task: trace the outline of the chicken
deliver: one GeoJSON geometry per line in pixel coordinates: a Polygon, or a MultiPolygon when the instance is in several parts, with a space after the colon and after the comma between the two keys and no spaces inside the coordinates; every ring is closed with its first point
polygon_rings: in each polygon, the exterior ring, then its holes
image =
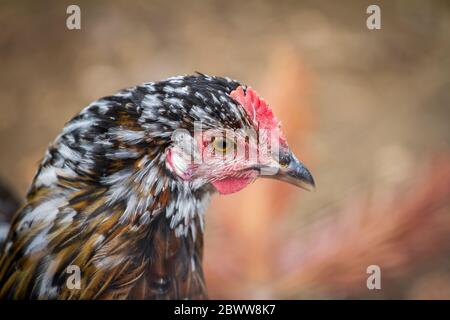
{"type": "Polygon", "coordinates": [[[314,188],[314,181],[309,171],[290,150],[276,118],[267,104],[250,88],[230,79],[197,74],[190,76],[173,77],[163,81],[146,83],[93,102],[66,124],[62,132],[49,147],[28,192],[25,206],[15,215],[0,257],[0,297],[14,299],[203,299],[207,297],[202,268],[204,213],[210,197],[213,193],[227,194],[239,191],[259,177],[275,178],[306,189],[314,188]],[[67,285],[73,269],[81,272],[77,286],[67,285]]]}

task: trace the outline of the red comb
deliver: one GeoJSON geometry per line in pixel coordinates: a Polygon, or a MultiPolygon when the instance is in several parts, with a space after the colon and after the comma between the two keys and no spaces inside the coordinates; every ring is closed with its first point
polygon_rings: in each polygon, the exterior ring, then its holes
{"type": "Polygon", "coordinates": [[[263,99],[260,98],[254,90],[248,87],[245,93],[241,86],[240,86],[230,93],[230,96],[242,105],[245,109],[247,113],[254,123],[265,129],[272,129],[278,127],[279,125],[278,121],[270,108],[263,99]]]}
{"type": "MultiPolygon", "coordinates": [[[[254,123],[257,126],[262,129],[274,129],[279,130],[280,124],[278,120],[273,113],[273,112],[264,100],[258,96],[256,92],[252,88],[248,87],[245,93],[241,85],[234,90],[229,95],[241,105],[243,106],[247,113],[254,123]]],[[[280,137],[282,137],[282,133],[280,131],[280,137]]]]}

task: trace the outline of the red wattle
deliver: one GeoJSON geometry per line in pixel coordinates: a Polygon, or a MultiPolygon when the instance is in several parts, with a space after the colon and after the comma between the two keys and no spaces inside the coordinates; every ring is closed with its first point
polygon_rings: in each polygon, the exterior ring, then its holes
{"type": "Polygon", "coordinates": [[[217,190],[220,194],[229,194],[237,192],[244,188],[254,180],[254,178],[250,177],[248,178],[228,178],[221,180],[216,181],[212,183],[213,185],[217,190]]]}

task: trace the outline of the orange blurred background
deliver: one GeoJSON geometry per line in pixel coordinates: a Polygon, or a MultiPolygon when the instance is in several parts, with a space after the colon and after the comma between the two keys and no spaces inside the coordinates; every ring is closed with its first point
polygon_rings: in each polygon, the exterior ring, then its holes
{"type": "Polygon", "coordinates": [[[0,8],[0,176],[23,198],[47,146],[71,117],[92,101],[132,85],[197,71],[234,78],[253,87],[273,108],[293,149],[312,171],[317,183],[317,192],[308,193],[281,183],[261,180],[239,193],[214,199],[207,214],[205,270],[211,298],[357,298],[450,299],[450,49],[450,4],[445,1],[375,1],[381,8],[382,30],[368,30],[366,25],[368,1],[140,1],[75,1],[81,8],[82,30],[66,29],[66,8],[74,1],[1,1],[0,8]],[[366,268],[373,264],[381,266],[383,289],[370,291],[366,286],[366,268]]]}

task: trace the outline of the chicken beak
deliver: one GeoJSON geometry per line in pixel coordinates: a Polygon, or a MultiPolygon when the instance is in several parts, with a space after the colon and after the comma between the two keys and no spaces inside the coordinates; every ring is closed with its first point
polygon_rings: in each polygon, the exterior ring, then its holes
{"type": "Polygon", "coordinates": [[[315,182],[313,176],[303,163],[298,160],[292,152],[286,150],[285,152],[281,152],[278,162],[277,169],[275,174],[262,174],[261,177],[271,178],[289,183],[309,191],[315,191],[315,182]]]}

